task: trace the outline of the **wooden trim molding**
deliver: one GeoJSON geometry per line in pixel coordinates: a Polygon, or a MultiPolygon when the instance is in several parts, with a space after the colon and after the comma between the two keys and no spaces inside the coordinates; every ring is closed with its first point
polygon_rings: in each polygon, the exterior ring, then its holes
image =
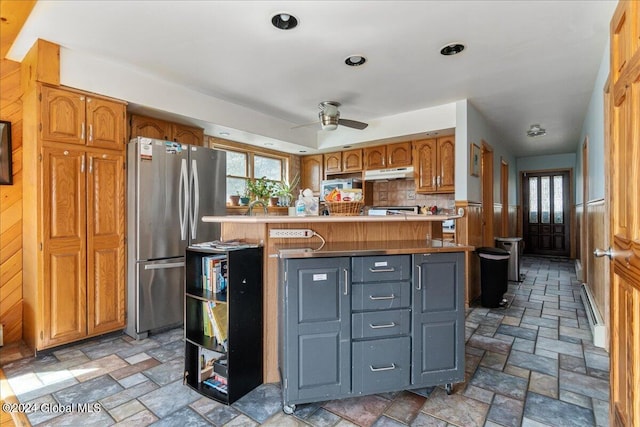
{"type": "Polygon", "coordinates": [[[2,0],[2,7],[0,11],[0,25],[2,25],[2,36],[0,39],[0,59],[4,59],[10,48],[18,35],[36,3],[36,0],[2,0]]]}

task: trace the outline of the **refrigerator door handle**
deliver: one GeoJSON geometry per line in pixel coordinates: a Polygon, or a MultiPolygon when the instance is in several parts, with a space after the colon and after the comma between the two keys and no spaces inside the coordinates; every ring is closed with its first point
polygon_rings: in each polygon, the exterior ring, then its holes
{"type": "Polygon", "coordinates": [[[191,239],[195,240],[197,236],[198,217],[199,207],[199,184],[197,164],[196,160],[192,158],[191,173],[191,179],[192,189],[194,197],[190,207],[191,221],[191,239]]]}
{"type": "Polygon", "coordinates": [[[183,267],[185,266],[185,262],[174,262],[176,263],[155,264],[149,264],[144,266],[144,270],[150,270],[165,269],[183,267]]]}
{"type": "Polygon", "coordinates": [[[189,195],[186,189],[188,188],[187,165],[186,159],[182,159],[181,164],[180,178],[179,189],[179,217],[181,236],[181,240],[187,240],[187,227],[188,221],[187,214],[189,195]]]}

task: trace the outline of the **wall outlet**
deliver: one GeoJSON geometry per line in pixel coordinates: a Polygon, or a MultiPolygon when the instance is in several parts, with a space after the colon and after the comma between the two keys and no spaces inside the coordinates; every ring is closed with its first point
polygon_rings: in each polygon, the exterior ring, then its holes
{"type": "Polygon", "coordinates": [[[274,238],[311,238],[314,234],[313,230],[307,229],[269,229],[269,237],[274,238]]]}

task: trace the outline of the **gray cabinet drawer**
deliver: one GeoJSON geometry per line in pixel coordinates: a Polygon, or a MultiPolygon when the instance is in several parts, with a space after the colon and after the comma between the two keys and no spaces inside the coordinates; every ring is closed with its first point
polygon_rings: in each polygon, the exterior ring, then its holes
{"type": "Polygon", "coordinates": [[[385,255],[381,256],[352,257],[352,282],[358,282],[396,281],[407,280],[411,277],[411,255],[385,255]]]}
{"type": "Polygon", "coordinates": [[[411,286],[410,282],[397,282],[393,283],[378,283],[356,284],[352,285],[352,308],[354,311],[367,310],[393,309],[408,307],[410,306],[411,286]]]}
{"type": "Polygon", "coordinates": [[[353,342],[353,393],[363,394],[403,389],[409,385],[410,371],[410,337],[405,337],[353,342]]]}
{"type": "MultiPolygon", "coordinates": [[[[400,310],[378,311],[371,312],[357,313],[352,315],[352,338],[354,339],[387,337],[401,335],[408,335],[410,330],[410,309],[400,310]]],[[[407,346],[406,351],[409,350],[407,346]]]]}

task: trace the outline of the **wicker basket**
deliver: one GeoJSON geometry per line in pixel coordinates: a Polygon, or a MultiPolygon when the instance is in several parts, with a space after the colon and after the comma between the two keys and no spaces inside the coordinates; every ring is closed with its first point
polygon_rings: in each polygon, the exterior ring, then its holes
{"type": "Polygon", "coordinates": [[[360,214],[360,211],[364,204],[364,203],[360,201],[354,202],[326,202],[327,207],[330,215],[339,216],[355,216],[360,214]]]}

